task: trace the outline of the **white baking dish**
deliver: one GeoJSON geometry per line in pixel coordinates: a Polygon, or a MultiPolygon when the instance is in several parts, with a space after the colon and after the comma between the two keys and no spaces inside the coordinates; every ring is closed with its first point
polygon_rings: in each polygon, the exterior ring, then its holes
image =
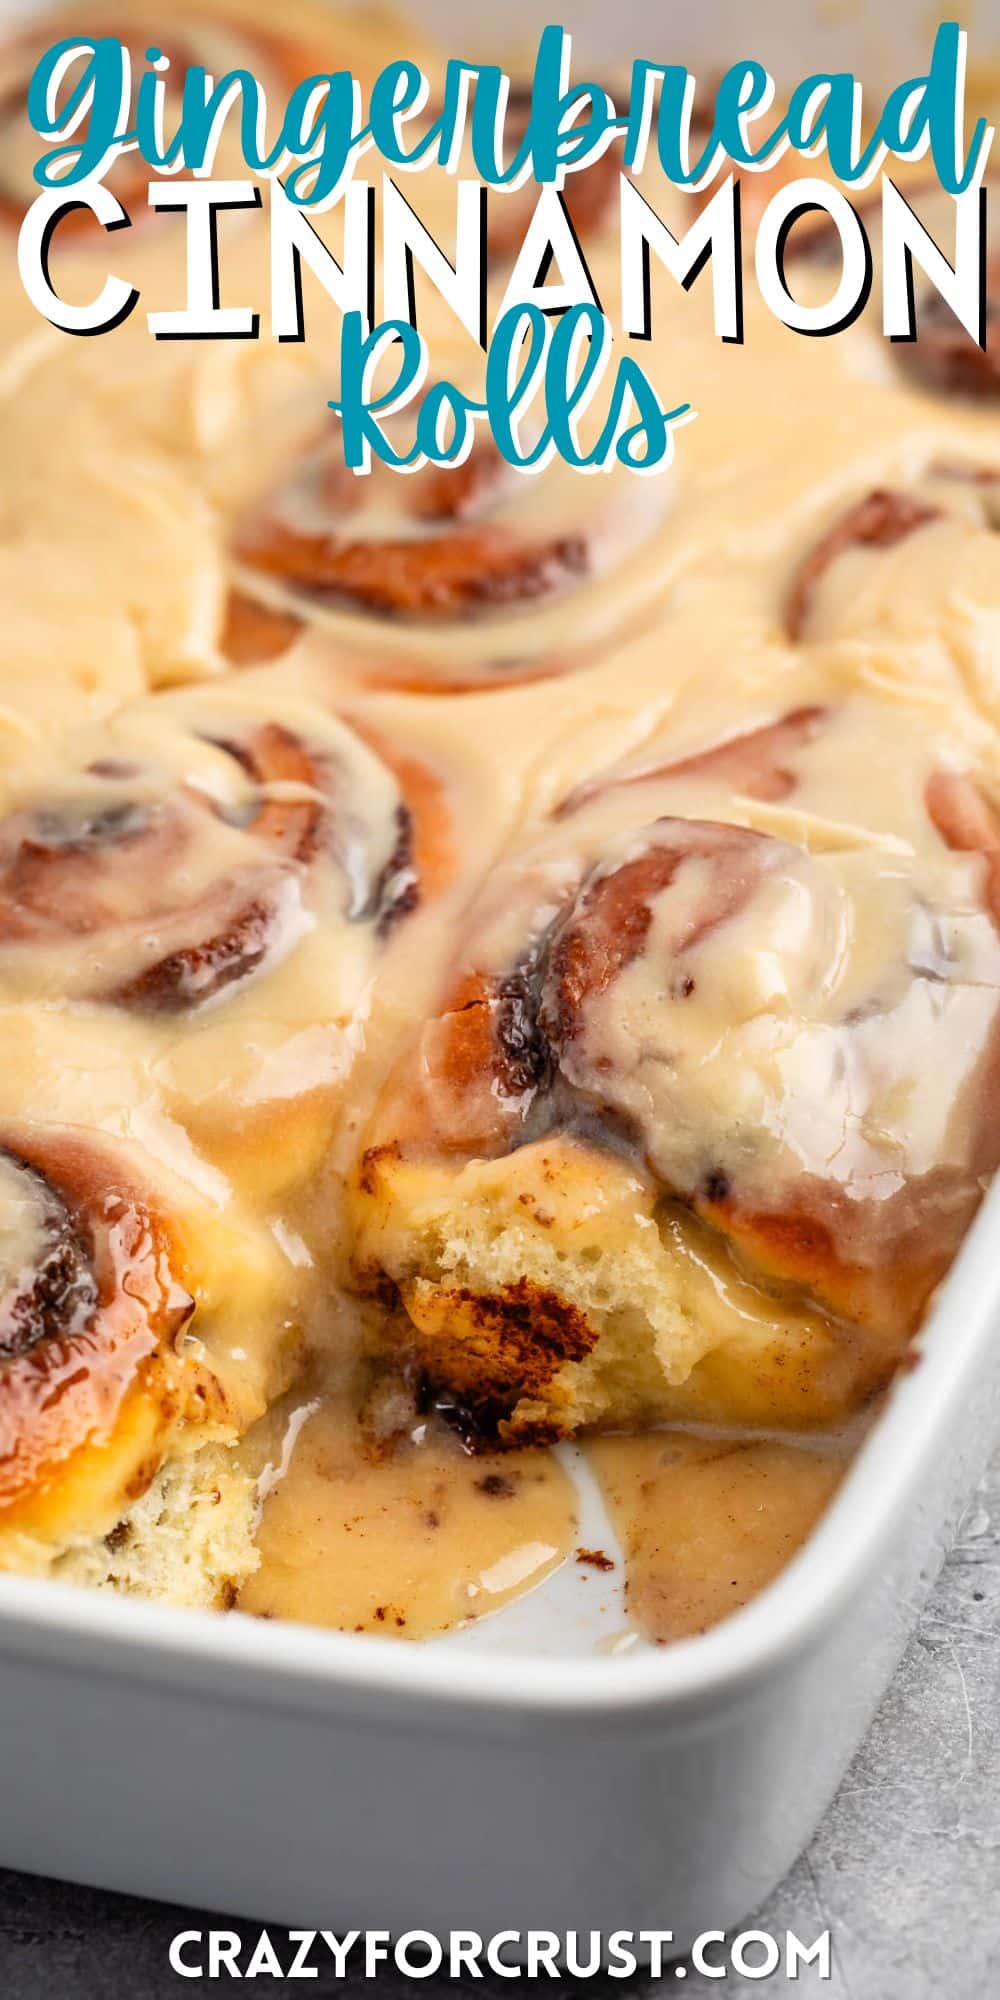
{"type": "Polygon", "coordinates": [[[908,1371],[811,1542],[764,1597],[708,1635],[659,1652],[567,1658],[510,1651],[499,1619],[489,1652],[447,1642],[419,1647],[120,1602],[38,1582],[0,1579],[0,1863],[281,1922],[383,1928],[670,1928],[682,1945],[701,1929],[730,1925],[759,1903],[810,1836],[875,1708],[1000,1424],[1000,1188],[995,1189],[944,1288],[908,1371]]]}
{"type": "MultiPolygon", "coordinates": [[[[987,1203],[920,1341],[919,1364],[905,1375],[812,1541],[762,1599],[704,1638],[613,1657],[594,1648],[595,1619],[567,1613],[568,1598],[537,1597],[464,1638],[417,1647],[138,1605],[35,1582],[0,1578],[0,1864],[281,1922],[333,1927],[426,1928],[672,1929],[680,1949],[701,1929],[728,1926],[759,1904],[810,1836],[869,1721],[944,1552],[958,1514],[1000,1429],[1000,1187],[987,1203]]],[[[614,45],[664,53],[658,11],[634,2],[614,12],[614,45]]],[[[722,7],[702,15],[697,40],[710,62],[735,45],[722,7]]],[[[800,9],[774,5],[760,9],[761,54],[800,9]]],[[[574,10],[598,47],[603,6],[574,10]]]]}

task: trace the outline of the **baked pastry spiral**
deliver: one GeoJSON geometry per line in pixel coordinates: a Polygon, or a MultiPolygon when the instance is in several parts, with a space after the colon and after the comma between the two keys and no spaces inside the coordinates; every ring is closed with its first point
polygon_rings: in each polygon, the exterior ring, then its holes
{"type": "Polygon", "coordinates": [[[920,737],[893,746],[886,716],[856,699],[840,709],[805,705],[708,747],[584,788],[558,813],[557,828],[505,866],[470,920],[464,967],[390,1089],[358,1179],[361,1280],[399,1302],[393,1335],[427,1374],[509,1432],[669,1416],[800,1425],[841,1419],[888,1379],[974,1212],[998,1151],[995,1094],[1000,962],[995,899],[996,821],[966,777],[928,770],[920,737]],[[877,728],[901,820],[892,832],[859,833],[845,771],[842,798],[819,773],[845,769],[847,745],[877,728]]]}
{"type": "Polygon", "coordinates": [[[406,770],[415,805],[390,767],[353,732],[317,707],[302,704],[293,722],[278,720],[276,705],[254,700],[248,691],[242,701],[213,693],[164,698],[120,720],[115,753],[67,774],[0,820],[0,984],[18,992],[39,987],[155,1016],[188,1014],[235,993],[282,961],[316,918],[377,942],[414,906],[422,891],[420,857],[441,868],[441,801],[430,778],[414,760],[406,770]]]}
{"type": "MultiPolygon", "coordinates": [[[[122,711],[104,735],[105,754],[40,781],[30,777],[0,824],[0,996],[9,1047],[31,1051],[25,1085],[8,1078],[3,1104],[27,1106],[31,1119],[0,1116],[0,1240],[3,1288],[0,1333],[0,1564],[92,1572],[102,1537],[113,1531],[115,1560],[122,1563],[135,1514],[192,1505],[210,1528],[215,1488],[224,1496],[208,1571],[216,1593],[251,1560],[252,1480],[217,1460],[301,1369],[311,1317],[312,1256],[289,1226],[329,1150],[362,1007],[375,971],[412,913],[440,890],[452,865],[446,796],[429,766],[372,729],[369,743],[318,703],[256,687],[249,676],[238,689],[175,692],[122,711]],[[73,1063],[60,1062],[60,1018],[70,1022],[73,1063]]],[[[168,1589],[189,1588],[184,1557],[168,1589]]]]}
{"type": "Polygon", "coordinates": [[[356,475],[343,464],[339,432],[332,425],[322,439],[303,445],[284,478],[236,520],[231,544],[237,573],[220,647],[236,665],[279,657],[311,626],[362,681],[423,692],[452,692],[550,677],[579,664],[588,642],[569,645],[559,625],[567,607],[583,618],[583,590],[611,582],[648,535],[665,501],[662,493],[642,506],[620,481],[584,479],[555,463],[531,478],[509,466],[489,438],[479,437],[461,466],[431,464],[405,478],[375,458],[367,475],[356,475]]]}
{"type": "Polygon", "coordinates": [[[457,468],[428,466],[405,481],[379,461],[363,479],[344,467],[333,438],[298,470],[291,481],[237,537],[237,558],[319,601],[348,604],[373,615],[419,621],[469,618],[565,590],[586,570],[590,559],[582,536],[556,536],[534,543],[521,540],[510,526],[493,523],[490,512],[516,487],[516,478],[491,443],[480,443],[457,468]],[[398,511],[398,532],[379,533],[379,522],[398,511]]]}
{"type": "Polygon", "coordinates": [[[0,1552],[5,1567],[32,1567],[35,1552],[108,1531],[155,1477],[170,1440],[187,1425],[199,1436],[226,1431],[227,1413],[222,1388],[206,1367],[182,1355],[183,1336],[197,1305],[167,1200],[145,1185],[134,1166],[98,1139],[50,1129],[30,1128],[3,1134],[0,1149],[0,1205],[3,1265],[0,1304],[0,1552]]]}
{"type": "Polygon", "coordinates": [[[103,738],[105,754],[40,780],[25,780],[21,798],[0,822],[0,1000],[28,1047],[34,1091],[6,1088],[12,1111],[138,1130],[151,1118],[171,1154],[183,1133],[182,1171],[218,1175],[263,1211],[266,1230],[308,1197],[339,1128],[374,986],[417,913],[433,905],[456,866],[447,783],[431,762],[372,728],[367,741],[317,702],[253,686],[248,676],[234,689],[161,694],[121,712],[103,738]],[[57,1024],[64,1016],[78,1058],[60,1071],[57,1024]]]}

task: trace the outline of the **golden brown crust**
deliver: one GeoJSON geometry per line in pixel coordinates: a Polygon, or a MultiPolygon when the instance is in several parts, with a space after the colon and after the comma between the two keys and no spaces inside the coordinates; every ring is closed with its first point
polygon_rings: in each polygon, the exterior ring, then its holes
{"type": "MultiPolygon", "coordinates": [[[[173,1344],[194,1311],[194,1299],[180,1280],[175,1247],[164,1212],[100,1144],[51,1133],[3,1134],[6,1161],[40,1178],[76,1247],[74,1283],[35,1317],[30,1339],[0,1355],[0,1529],[19,1524],[30,1503],[92,1443],[108,1446],[129,1402],[139,1398],[148,1406],[152,1442],[128,1472],[124,1496],[134,1498],[153,1478],[182,1400],[173,1344]]],[[[188,1393],[205,1399],[205,1385],[192,1368],[188,1393]]]]}
{"type": "Polygon", "coordinates": [[[289,610],[277,609],[234,587],[227,595],[224,622],[219,641],[220,652],[236,667],[260,665],[285,655],[304,630],[304,621],[289,610]]]}
{"type": "Polygon", "coordinates": [[[979,1193],[968,1176],[939,1173],[909,1187],[884,1205],[854,1202],[827,1184],[804,1185],[783,1212],[756,1212],[731,1193],[710,1184],[694,1202],[695,1211],[725,1236],[754,1274],[777,1283],[801,1287],[837,1317],[870,1331],[889,1343],[890,1367],[921,1319],[931,1294],[945,1273],[978,1205],[979,1193]],[[849,1250],[852,1240],[858,1247],[854,1257],[849,1250]]]}

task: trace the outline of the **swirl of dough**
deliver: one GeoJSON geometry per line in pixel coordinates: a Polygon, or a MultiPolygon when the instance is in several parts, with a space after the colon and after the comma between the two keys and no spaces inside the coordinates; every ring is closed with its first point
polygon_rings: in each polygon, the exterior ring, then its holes
{"type": "Polygon", "coordinates": [[[981,1100],[996,1026],[1000,960],[979,914],[927,903],[929,887],[871,855],[816,855],[751,829],[667,821],[649,829],[584,886],[549,946],[537,1018],[552,1064],[574,1095],[633,1132],[659,1182],[727,1236],[750,1266],[770,1280],[802,1286],[827,1310],[881,1332],[911,1330],[979,1201],[982,1164],[978,1116],[968,1131],[954,1130],[955,1100],[927,1056],[930,1036],[950,1074],[955,1043],[969,1037],[956,1095],[981,1100]],[[876,907],[886,930],[878,949],[864,933],[876,907]],[[894,1105],[908,1110],[894,1130],[894,1105]]]}
{"type": "Polygon", "coordinates": [[[684,779],[705,779],[722,783],[755,800],[778,803],[794,792],[798,780],[795,768],[795,756],[820,733],[827,711],[815,702],[791,710],[776,721],[738,732],[706,749],[649,770],[644,768],[625,776],[600,779],[577,788],[556,810],[556,819],[569,818],[583,806],[623,786],[684,779]]]}
{"type": "MultiPolygon", "coordinates": [[[[400,764],[401,778],[352,731],[318,710],[281,722],[267,704],[183,697],[154,704],[132,746],[137,754],[103,758],[66,777],[0,821],[0,969],[5,980],[157,1015],[183,1014],[224,997],[284,958],[311,923],[321,920],[381,939],[418,901],[425,871],[441,865],[440,799],[428,773],[414,761],[400,764]]],[[[130,743],[127,720],[118,730],[123,749],[130,743]]]]}
{"type": "Polygon", "coordinates": [[[531,477],[509,465],[490,438],[479,436],[461,465],[426,464],[405,478],[377,458],[363,478],[344,466],[339,431],[332,427],[321,436],[299,440],[278,480],[239,511],[230,534],[235,573],[219,649],[235,665],[275,660],[310,632],[323,639],[353,679],[420,692],[461,692],[551,677],[582,663],[606,635],[636,617],[657,581],[643,562],[643,550],[670,498],[670,480],[647,481],[640,496],[626,473],[588,480],[557,459],[531,477]]]}
{"type": "Polygon", "coordinates": [[[527,541],[518,534],[515,522],[498,516],[504,500],[509,502],[517,480],[491,442],[481,442],[455,469],[430,465],[406,480],[378,461],[364,480],[356,477],[333,455],[332,443],[306,459],[291,480],[239,533],[235,552],[240,560],[317,601],[351,606],[378,617],[415,621],[450,621],[475,617],[557,594],[589,571],[590,557],[584,537],[570,532],[527,541]]]}
{"type": "MultiPolygon", "coordinates": [[[[761,802],[783,802],[799,783],[798,758],[822,729],[827,713],[818,705],[804,705],[769,723],[736,733],[692,755],[618,775],[614,773],[578,786],[553,812],[556,826],[570,821],[569,854],[501,883],[496,921],[488,889],[485,900],[486,959],[511,959],[510,921],[527,925],[513,961],[488,971],[481,966],[461,976],[439,1019],[423,1031],[426,1074],[434,1082],[412,1114],[448,1148],[478,1143],[491,1150],[508,1145],[514,1128],[555,1076],[551,1044],[540,1020],[541,981],[558,928],[566,919],[567,897],[581,891],[599,922],[591,938],[589,924],[572,932],[574,953],[603,952],[606,970],[640,945],[656,883],[665,888],[681,859],[683,821],[676,819],[676,840],[632,858],[625,869],[605,878],[599,871],[600,833],[597,838],[591,890],[585,891],[588,818],[610,808],[615,823],[633,818],[629,795],[641,792],[644,804],[662,788],[690,782],[709,784],[720,797],[735,789],[761,802]],[[576,861],[571,856],[582,825],[583,839],[576,861]],[[501,942],[492,943],[495,922],[501,942]]],[[[706,832],[711,866],[723,874],[738,848],[749,867],[760,852],[753,835],[723,827],[706,832]]]]}

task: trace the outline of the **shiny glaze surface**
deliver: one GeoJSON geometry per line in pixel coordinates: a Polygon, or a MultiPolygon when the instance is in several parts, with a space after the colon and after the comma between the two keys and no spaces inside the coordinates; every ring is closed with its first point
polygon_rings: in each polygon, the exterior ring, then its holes
{"type": "MultiPolygon", "coordinates": [[[[844,1391],[848,1414],[888,1381],[995,1168],[1000,581],[992,487],[1000,446],[996,395],[931,359],[923,371],[898,365],[870,315],[835,343],[795,340],[748,297],[745,345],[727,349],[710,337],[708,293],[655,277],[649,372],[699,410],[661,482],[509,477],[480,462],[456,489],[433,478],[346,488],[323,424],[335,380],[335,316],[316,290],[304,345],[152,343],[140,315],[101,341],[67,342],[34,317],[7,258],[0,290],[0,424],[7,472],[0,521],[0,580],[7,622],[0,691],[0,1132],[81,1148],[111,1199],[136,1187],[171,1239],[167,1284],[195,1306],[151,1338],[177,1389],[144,1404],[153,1440],[138,1453],[106,1411],[72,1434],[103,1476],[66,1504],[78,1533],[107,1533],[139,1471],[200,1434],[237,1439],[280,1397],[308,1412],[310,1369],[355,1356],[373,1307],[358,1304],[348,1199],[362,1148],[389,1138],[420,1173],[504,1161],[512,1145],[565,1137],[600,1189],[628,1162],[635,1214],[665,1210],[699,1335],[675,1362],[678,1391],[737,1321],[791,1317],[796,1340],[848,1324],[865,1360],[844,1391]],[[534,1071],[495,1065],[498,988],[533,955],[534,1071]]],[[[368,1628],[402,1592],[410,1637],[453,1623],[455,1594],[524,1557],[523,1585],[571,1550],[573,1509],[560,1472],[514,1452],[519,1497],[486,1508],[475,1461],[439,1431],[366,1459],[337,1392],[301,1425],[288,1479],[266,1501],[250,1608],[368,1628]],[[352,1479],[384,1586],[351,1585],[345,1508],[352,1479]],[[418,1505],[435,1481],[447,1495],[446,1526],[394,1540],[383,1509],[418,1505]],[[311,1566],[300,1547],[307,1518],[319,1523],[311,1566]]],[[[739,1549],[737,1594],[758,1586],[807,1529],[839,1473],[819,1449],[751,1442],[714,1457],[682,1434],[594,1446],[631,1561],[637,1615],[656,1639],[721,1614],[733,1518],[772,1523],[739,1549]],[[650,1580],[651,1510],[676,1522],[674,1585],[650,1580]],[[683,1525],[704,1505],[703,1540],[683,1525]]],[[[295,4],[281,18],[251,0],[175,7],[179,59],[243,49],[277,80],[330,51],[368,80],[398,44],[399,27],[295,4]]],[[[145,310],[179,301],[185,245],[171,217],[148,217],[127,246],[145,310]]],[[[3,1278],[17,1304],[46,1241],[38,1201],[1,1178],[3,1278]]],[[[33,1478],[0,1528],[3,1560],[40,1568],[65,1512],[33,1478]]],[[[21,45],[5,56],[0,178],[13,231],[31,154],[13,111],[29,58],[21,45]]],[[[266,295],[265,223],[234,215],[223,229],[227,296],[266,295]]],[[[420,314],[443,371],[476,385],[481,358],[426,286],[420,314]]],[[[66,288],[91,286],[106,246],[80,226],[57,244],[52,270],[66,288]]],[[[602,198],[587,212],[587,251],[603,296],[613,297],[618,243],[602,198]]],[[[414,180],[413,202],[445,239],[452,183],[414,180]]],[[[101,18],[146,38],[148,11],[108,3],[101,18]]],[[[371,1254],[392,1275],[392,1220],[378,1217],[371,1254]]],[[[684,198],[658,187],[653,203],[679,228],[684,198]]],[[[3,1411],[21,1356],[0,1351],[3,1411]]],[[[814,257],[797,272],[802,291],[829,281],[814,257]]],[[[499,303],[509,248],[501,241],[489,296],[499,303]]],[[[440,56],[409,29],[405,43],[433,69],[440,56]]]]}

